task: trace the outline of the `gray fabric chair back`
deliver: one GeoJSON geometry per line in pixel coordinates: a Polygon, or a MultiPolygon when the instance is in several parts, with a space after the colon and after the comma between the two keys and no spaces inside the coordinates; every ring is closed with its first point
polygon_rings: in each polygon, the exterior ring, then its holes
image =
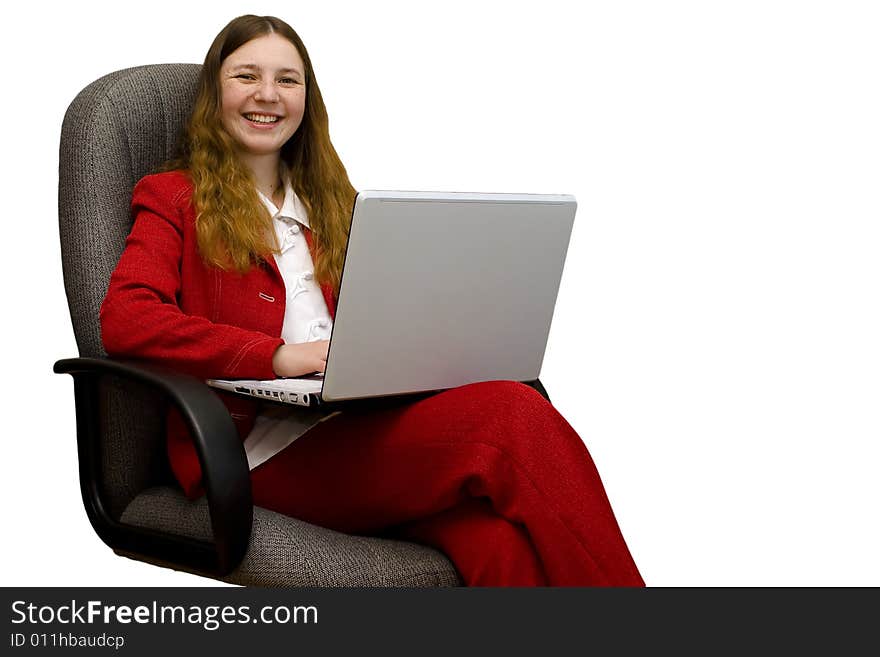
{"type": "MultiPolygon", "coordinates": [[[[96,80],[80,92],[66,111],[61,133],[59,173],[59,224],[64,282],[79,356],[98,357],[106,355],[100,337],[99,308],[131,227],[130,198],[135,183],[173,156],[186,120],[192,108],[200,64],[162,64],[120,70],[96,80]]],[[[147,486],[168,479],[163,456],[164,404],[141,387],[109,380],[103,385],[101,411],[105,428],[103,487],[105,499],[117,518],[135,494],[147,486]]]]}

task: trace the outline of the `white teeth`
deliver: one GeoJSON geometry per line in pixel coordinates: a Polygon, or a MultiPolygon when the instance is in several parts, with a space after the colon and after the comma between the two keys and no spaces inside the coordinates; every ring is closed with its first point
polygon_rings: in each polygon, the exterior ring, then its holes
{"type": "Polygon", "coordinates": [[[248,119],[255,122],[264,123],[273,123],[279,121],[278,117],[255,114],[245,114],[244,116],[248,119]]]}

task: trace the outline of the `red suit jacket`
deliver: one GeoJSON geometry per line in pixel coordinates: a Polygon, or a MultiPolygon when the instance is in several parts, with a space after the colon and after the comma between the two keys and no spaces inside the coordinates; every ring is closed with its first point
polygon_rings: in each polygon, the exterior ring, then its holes
{"type": "MultiPolygon", "coordinates": [[[[199,378],[276,378],[271,363],[274,352],[284,342],[280,337],[285,309],[285,286],[273,258],[243,274],[206,265],[198,253],[191,183],[185,172],[173,171],[144,177],[135,187],[132,198],[133,227],[112,277],[100,313],[102,341],[109,356],[147,359],[199,378]]],[[[187,495],[192,498],[201,494],[201,471],[189,433],[180,416],[174,411],[168,417],[168,453],[173,472],[187,495]]],[[[256,418],[259,402],[220,392],[242,439],[250,432],[256,418]]],[[[335,316],[335,298],[327,285],[321,288],[331,316],[335,316]]],[[[314,248],[309,229],[303,230],[314,261],[314,248]]]]}

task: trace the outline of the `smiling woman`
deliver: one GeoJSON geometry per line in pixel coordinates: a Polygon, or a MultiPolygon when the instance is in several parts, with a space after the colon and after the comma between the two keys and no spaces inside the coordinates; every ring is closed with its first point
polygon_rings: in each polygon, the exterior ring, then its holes
{"type": "MultiPolygon", "coordinates": [[[[101,308],[102,337],[108,355],[153,360],[199,378],[262,379],[324,372],[355,191],[329,137],[327,115],[306,49],[291,27],[274,17],[243,16],[232,21],[215,39],[206,58],[181,158],[136,184],[132,201],[135,222],[101,308]]],[[[390,406],[339,412],[261,407],[254,399],[220,393],[243,438],[256,505],[340,532],[404,539],[433,546],[447,554],[467,585],[644,585],[619,528],[595,466],[580,437],[546,399],[533,388],[514,381],[482,381],[390,406]]],[[[194,499],[202,494],[200,464],[184,423],[173,414],[167,427],[170,465],[185,494],[194,499]]]]}

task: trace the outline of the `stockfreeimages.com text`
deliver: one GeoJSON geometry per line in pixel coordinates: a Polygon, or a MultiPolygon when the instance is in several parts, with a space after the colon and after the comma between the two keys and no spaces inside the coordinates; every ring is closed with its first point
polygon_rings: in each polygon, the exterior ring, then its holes
{"type": "Polygon", "coordinates": [[[314,606],[265,606],[254,612],[249,605],[238,606],[226,605],[160,605],[156,600],[148,605],[108,605],[95,599],[82,603],[72,600],[69,604],[40,606],[20,600],[12,603],[12,624],[48,624],[52,623],[69,624],[185,624],[200,625],[206,630],[213,631],[226,624],[262,623],[267,624],[318,624],[318,609],[314,606]]]}

